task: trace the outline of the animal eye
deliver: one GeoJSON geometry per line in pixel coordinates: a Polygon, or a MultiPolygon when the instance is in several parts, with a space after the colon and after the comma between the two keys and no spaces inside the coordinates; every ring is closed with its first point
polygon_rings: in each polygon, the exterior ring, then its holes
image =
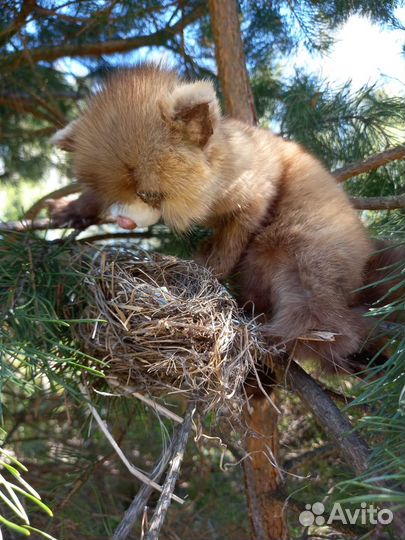
{"type": "Polygon", "coordinates": [[[154,208],[159,208],[161,204],[163,199],[163,195],[161,193],[155,192],[137,192],[137,196],[145,203],[154,208]]]}

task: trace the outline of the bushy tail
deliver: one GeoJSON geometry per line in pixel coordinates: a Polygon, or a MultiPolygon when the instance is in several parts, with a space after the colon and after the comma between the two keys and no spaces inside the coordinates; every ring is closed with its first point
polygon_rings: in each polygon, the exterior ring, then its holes
{"type": "MultiPolygon", "coordinates": [[[[308,301],[300,294],[289,294],[289,300],[262,329],[272,342],[277,342],[276,336],[280,336],[279,341],[283,341],[289,353],[297,360],[317,359],[328,372],[352,373],[364,370],[386,342],[386,337],[376,336],[375,328],[377,323],[375,318],[364,317],[370,308],[379,307],[405,296],[405,276],[400,274],[405,262],[405,247],[395,246],[390,242],[377,240],[375,244],[376,250],[367,263],[364,275],[363,286],[350,306],[342,302],[342,298],[330,295],[328,299],[315,296],[312,302],[308,301]],[[324,340],[310,332],[315,329],[337,333],[330,341],[324,340]],[[306,334],[310,334],[306,340],[306,334]]],[[[403,313],[397,311],[386,320],[398,323],[403,313]]],[[[380,361],[385,361],[382,355],[380,361]]]]}
{"type": "MultiPolygon", "coordinates": [[[[404,272],[405,264],[405,244],[398,245],[386,240],[375,240],[375,253],[370,257],[365,270],[364,288],[359,293],[359,304],[367,308],[378,307],[392,302],[396,300],[404,299],[405,293],[405,276],[404,272]]],[[[399,312],[394,315],[397,317],[399,312]]]]}

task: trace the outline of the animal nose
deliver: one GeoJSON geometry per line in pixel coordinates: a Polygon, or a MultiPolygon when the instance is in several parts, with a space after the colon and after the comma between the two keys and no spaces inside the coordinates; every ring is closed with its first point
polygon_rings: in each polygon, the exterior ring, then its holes
{"type": "Polygon", "coordinates": [[[136,228],[137,224],[131,219],[121,215],[118,215],[116,219],[117,224],[122,228],[129,230],[132,230],[136,228]]]}

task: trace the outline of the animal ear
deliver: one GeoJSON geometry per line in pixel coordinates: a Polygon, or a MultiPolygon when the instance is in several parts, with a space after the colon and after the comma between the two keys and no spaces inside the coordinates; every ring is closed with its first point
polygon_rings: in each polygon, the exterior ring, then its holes
{"type": "Polygon", "coordinates": [[[65,151],[69,152],[73,152],[75,149],[75,128],[77,124],[77,119],[68,124],[63,128],[59,130],[51,137],[50,142],[55,146],[65,151]]]}
{"type": "Polygon", "coordinates": [[[201,81],[193,83],[181,85],[175,88],[171,95],[159,102],[162,117],[171,128],[180,133],[190,142],[202,148],[205,146],[220,120],[221,115],[218,100],[212,83],[207,81],[201,81]]]}

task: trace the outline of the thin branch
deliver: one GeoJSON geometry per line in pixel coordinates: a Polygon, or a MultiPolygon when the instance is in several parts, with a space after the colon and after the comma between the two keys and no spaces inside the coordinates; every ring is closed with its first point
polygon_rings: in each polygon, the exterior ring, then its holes
{"type": "Polygon", "coordinates": [[[405,208],[405,195],[399,195],[397,196],[373,197],[353,197],[350,199],[352,204],[356,209],[363,210],[392,210],[396,209],[405,208]]]}
{"type": "Polygon", "coordinates": [[[24,0],[22,4],[21,10],[16,17],[8,27],[0,33],[0,46],[6,43],[19,31],[21,27],[25,24],[28,17],[34,9],[36,5],[34,0],[24,0]]]}
{"type": "Polygon", "coordinates": [[[17,137],[21,140],[32,142],[35,138],[48,137],[53,134],[55,130],[54,126],[47,127],[31,130],[24,129],[18,130],[11,132],[4,132],[0,133],[0,140],[14,139],[14,141],[17,137]]]}
{"type": "Polygon", "coordinates": [[[16,221],[0,222],[0,232],[23,232],[36,230],[38,231],[42,230],[46,230],[54,228],[61,228],[59,227],[52,227],[51,223],[49,219],[43,218],[45,219],[29,220],[20,220],[16,221]]]}
{"type": "Polygon", "coordinates": [[[144,403],[151,408],[154,412],[171,420],[179,424],[183,423],[183,418],[173,412],[169,409],[158,403],[154,400],[142,394],[137,391],[131,386],[127,385],[123,388],[121,383],[116,379],[112,377],[108,377],[108,381],[109,385],[113,387],[116,391],[111,395],[116,395],[130,397],[134,397],[144,403]],[[119,389],[120,393],[117,393],[119,389]]]}
{"type": "Polygon", "coordinates": [[[284,470],[290,473],[295,471],[304,465],[308,465],[314,462],[319,462],[320,458],[324,459],[330,455],[336,454],[336,449],[330,444],[326,444],[307,451],[299,455],[286,460],[283,465],[284,470]]]}
{"type": "MultiPolygon", "coordinates": [[[[46,128],[50,135],[55,129],[55,127],[66,124],[66,118],[61,112],[59,108],[58,100],[78,100],[84,98],[86,94],[62,92],[52,93],[48,90],[48,96],[39,95],[32,93],[10,92],[4,92],[0,93],[0,104],[7,108],[15,111],[20,114],[28,113],[35,117],[49,122],[53,127],[46,128]],[[49,103],[53,103],[52,107],[49,103]]],[[[42,135],[39,131],[31,131],[31,139],[42,135]]],[[[28,138],[29,132],[23,131],[24,138],[28,138]]]]}
{"type": "Polygon", "coordinates": [[[154,237],[157,235],[153,230],[149,229],[146,231],[141,232],[139,231],[117,231],[89,236],[84,237],[77,240],[78,244],[86,244],[94,242],[100,242],[108,240],[129,239],[149,239],[154,237]]]}
{"type": "Polygon", "coordinates": [[[65,57],[90,57],[127,52],[141,47],[150,46],[164,46],[165,42],[181,31],[181,29],[197,20],[204,14],[206,7],[204,3],[200,3],[190,12],[171,26],[162,29],[151,34],[138,36],[131,38],[97,42],[93,43],[68,43],[50,47],[42,47],[24,50],[20,52],[11,54],[2,61],[9,66],[14,65],[19,65],[20,62],[30,58],[33,62],[44,61],[51,61],[65,57]]]}
{"type": "MultiPolygon", "coordinates": [[[[43,17],[47,18],[54,17],[58,18],[60,20],[70,23],[76,23],[81,25],[85,25],[90,22],[94,22],[95,20],[103,15],[102,10],[95,13],[92,16],[86,17],[73,16],[58,12],[56,9],[48,9],[38,5],[35,8],[35,14],[39,17],[43,17]]],[[[110,25],[113,21],[109,20],[110,25]]]]}
{"type": "Polygon", "coordinates": [[[315,380],[298,365],[295,361],[291,361],[286,368],[282,376],[287,385],[298,395],[304,404],[312,413],[317,422],[335,445],[342,457],[350,467],[359,475],[363,473],[367,470],[369,461],[369,449],[364,440],[353,431],[353,427],[347,416],[341,412],[332,400],[322,389],[315,380]]]}
{"type": "MultiPolygon", "coordinates": [[[[10,101],[28,103],[32,101],[32,94],[25,92],[16,92],[2,91],[0,94],[0,103],[2,99],[7,102],[10,101]]],[[[87,94],[83,92],[77,91],[56,91],[52,92],[52,96],[60,100],[76,100],[85,98],[87,94]]],[[[40,96],[45,100],[49,98],[46,96],[40,96]]]]}
{"type": "Polygon", "coordinates": [[[168,472],[166,478],[161,495],[150,523],[149,530],[145,536],[145,540],[158,540],[160,531],[162,527],[173,496],[175,486],[179,473],[185,450],[190,433],[192,429],[192,421],[195,410],[195,404],[189,404],[184,420],[179,429],[176,444],[173,451],[173,458],[168,472]]]}
{"type": "MultiPolygon", "coordinates": [[[[147,484],[142,484],[135,497],[126,511],[120,523],[113,533],[112,540],[125,540],[132,531],[135,524],[142,513],[143,513],[148,500],[153,492],[153,488],[147,484]]],[[[158,482],[160,479],[172,456],[173,449],[171,444],[164,453],[156,465],[151,474],[151,478],[158,482]]]]}
{"type": "MultiPolygon", "coordinates": [[[[132,502],[125,513],[123,518],[112,536],[112,540],[125,540],[132,531],[137,520],[144,511],[147,502],[153,491],[152,487],[143,483],[132,502]]],[[[171,458],[174,458],[177,446],[181,428],[180,427],[176,435],[171,439],[170,444],[155,466],[150,476],[154,481],[159,482],[160,478],[167,466],[171,458]]],[[[179,417],[180,425],[184,422],[183,418],[179,417]]],[[[151,406],[155,407],[157,405],[154,401],[151,406]]]]}
{"type": "MultiPolygon", "coordinates": [[[[116,453],[129,472],[139,480],[160,492],[165,493],[162,487],[139,470],[134,465],[130,463],[117,443],[110,433],[106,424],[101,418],[94,406],[90,402],[87,390],[82,385],[82,390],[87,399],[87,405],[93,417],[96,421],[100,429],[111,445],[114,449],[116,453]]],[[[169,504],[171,498],[182,504],[185,502],[182,499],[173,494],[173,490],[165,496],[169,498],[169,504]]]]}
{"type": "MultiPolygon", "coordinates": [[[[36,231],[56,229],[66,229],[73,228],[66,225],[62,225],[53,223],[51,219],[45,218],[41,219],[29,220],[23,219],[18,221],[0,222],[0,231],[9,232],[19,232],[36,231]]],[[[93,224],[99,225],[104,224],[111,224],[116,222],[113,220],[103,220],[93,224]]]]}
{"type": "Polygon", "coordinates": [[[398,146],[374,155],[366,159],[357,161],[351,164],[336,170],[332,173],[338,183],[341,183],[351,178],[363,173],[369,172],[392,161],[403,159],[405,158],[405,146],[398,146]]]}
{"type": "MultiPolygon", "coordinates": [[[[347,416],[339,410],[334,403],[325,393],[315,380],[298,365],[295,361],[291,361],[285,369],[274,364],[279,379],[283,380],[300,398],[303,403],[312,414],[318,424],[338,450],[340,455],[351,469],[359,476],[366,472],[369,466],[370,450],[366,443],[355,431],[347,416]]],[[[399,538],[405,538],[405,526],[404,513],[401,509],[393,512],[393,525],[399,538]]],[[[384,481],[378,481],[377,485],[390,489],[389,483],[384,481]]],[[[388,504],[384,507],[389,508],[393,505],[388,504]]]]}
{"type": "MultiPolygon", "coordinates": [[[[32,115],[35,107],[32,93],[26,92],[0,92],[0,104],[4,105],[19,112],[32,112],[32,115]]],[[[52,92],[52,98],[61,101],[66,100],[77,101],[81,99],[85,99],[87,95],[85,92],[78,91],[76,92],[52,92]]],[[[34,96],[35,101],[38,101],[39,106],[44,105],[44,101],[48,100],[50,96],[34,96]]]]}
{"type": "Polygon", "coordinates": [[[31,114],[35,117],[46,121],[52,124],[56,125],[55,119],[46,112],[39,109],[39,107],[34,103],[32,99],[19,97],[15,96],[11,98],[5,97],[4,95],[0,95],[0,104],[14,110],[19,113],[27,113],[31,114]]]}
{"type": "MultiPolygon", "coordinates": [[[[110,5],[108,10],[104,9],[96,12],[88,17],[84,17],[67,15],[56,10],[61,8],[59,6],[55,9],[48,9],[41,6],[35,6],[35,14],[41,17],[55,17],[63,21],[71,23],[77,23],[83,25],[89,22],[102,17],[108,16],[108,24],[115,24],[129,16],[127,14],[110,18],[109,13],[111,6],[110,5]]],[[[133,15],[133,17],[145,16],[147,14],[152,14],[163,10],[173,6],[175,2],[171,4],[165,4],[165,6],[153,5],[149,8],[143,7],[139,13],[133,15]]]]}
{"type": "MultiPolygon", "coordinates": [[[[31,231],[64,230],[71,228],[71,227],[64,225],[53,224],[51,220],[46,218],[42,219],[14,221],[2,223],[0,221],[0,233],[22,233],[31,231]]],[[[154,237],[158,234],[152,227],[147,230],[125,231],[120,231],[108,232],[80,238],[75,241],[79,244],[88,244],[93,242],[97,242],[109,240],[128,239],[149,239],[154,237]]],[[[87,226],[97,225],[98,226],[115,224],[115,220],[106,218],[95,223],[92,223],[87,226]]],[[[64,238],[54,240],[54,242],[64,241],[64,238]]],[[[81,233],[85,231],[87,227],[85,227],[79,232],[81,233]]]]}
{"type": "MultiPolygon", "coordinates": [[[[137,494],[122,518],[121,522],[115,530],[111,540],[125,540],[131,533],[135,524],[138,520],[139,516],[144,512],[146,504],[153,491],[152,487],[146,484],[142,484],[137,494]]],[[[151,476],[157,483],[159,481],[172,456],[172,446],[169,447],[160,459],[153,470],[151,476]]]]}

